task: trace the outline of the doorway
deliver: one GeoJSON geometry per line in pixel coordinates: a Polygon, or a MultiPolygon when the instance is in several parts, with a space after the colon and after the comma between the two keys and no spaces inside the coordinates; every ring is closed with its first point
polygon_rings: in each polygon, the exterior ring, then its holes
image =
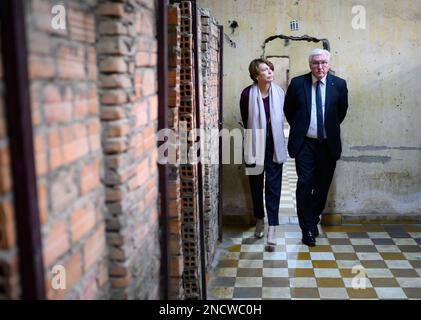
{"type": "Polygon", "coordinates": [[[288,56],[267,56],[266,58],[270,60],[273,63],[274,67],[274,79],[275,83],[282,87],[282,89],[286,92],[287,87],[289,83],[290,60],[288,56]]]}
{"type": "MultiPolygon", "coordinates": [[[[279,211],[279,220],[281,224],[286,223],[298,223],[296,212],[296,197],[295,193],[297,178],[294,160],[288,157],[287,162],[284,164],[282,181],[281,196],[279,211]]],[[[275,83],[282,87],[285,93],[289,84],[290,78],[290,60],[289,56],[271,56],[265,57],[272,62],[274,66],[274,79],[275,83]]],[[[284,123],[284,133],[287,144],[289,132],[289,125],[285,118],[284,123]]]]}

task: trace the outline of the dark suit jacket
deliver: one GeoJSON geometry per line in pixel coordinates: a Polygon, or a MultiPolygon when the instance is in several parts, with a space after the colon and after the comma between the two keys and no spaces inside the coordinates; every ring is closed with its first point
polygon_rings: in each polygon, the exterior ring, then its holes
{"type": "MultiPolygon", "coordinates": [[[[288,145],[288,150],[290,157],[294,158],[300,150],[307,133],[310,124],[311,106],[311,92],[312,80],[311,73],[293,78],[287,90],[284,107],[284,113],[290,126],[290,131],[288,145]]],[[[330,151],[335,160],[339,159],[342,151],[340,135],[340,125],[344,119],[348,108],[348,91],[346,81],[338,77],[328,73],[326,80],[325,111],[324,124],[330,151]]]]}

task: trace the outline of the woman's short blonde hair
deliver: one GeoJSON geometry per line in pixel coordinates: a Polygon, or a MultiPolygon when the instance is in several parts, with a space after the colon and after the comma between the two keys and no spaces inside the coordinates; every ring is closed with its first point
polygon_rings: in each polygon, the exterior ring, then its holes
{"type": "Polygon", "coordinates": [[[260,72],[259,69],[259,65],[263,63],[267,64],[272,71],[274,71],[274,67],[273,63],[268,60],[264,58],[258,58],[260,59],[255,59],[250,62],[249,67],[249,75],[253,82],[256,83],[257,83],[257,76],[258,76],[260,72]]]}

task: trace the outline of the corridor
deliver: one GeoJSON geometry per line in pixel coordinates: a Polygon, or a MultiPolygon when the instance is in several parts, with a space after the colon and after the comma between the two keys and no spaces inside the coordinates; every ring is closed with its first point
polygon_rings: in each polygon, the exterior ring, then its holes
{"type": "MultiPolygon", "coordinates": [[[[421,299],[421,286],[421,97],[418,93],[421,66],[421,1],[367,1],[361,6],[348,1],[312,1],[198,0],[68,0],[58,3],[48,0],[3,0],[0,9],[0,300],[158,300],[167,301],[241,299],[421,299]],[[316,247],[302,246],[296,211],[296,171],[293,159],[284,164],[276,247],[265,248],[265,239],[256,239],[250,221],[252,200],[244,170],[244,127],[241,103],[242,91],[258,79],[248,67],[258,57],[273,61],[275,78],[267,77],[265,86],[273,81],[298,100],[295,115],[307,114],[311,117],[289,117],[291,124],[307,124],[316,130],[312,109],[321,111],[318,96],[306,83],[300,90],[293,79],[308,79],[316,67],[325,71],[323,124],[330,149],[341,150],[326,207],[326,226],[321,226],[316,247]],[[312,50],[324,48],[326,60],[313,60],[312,50]]],[[[278,103],[273,88],[269,108],[278,134],[278,103]]],[[[288,138],[290,127],[285,123],[284,134],[288,138]]]]}
{"type": "Polygon", "coordinates": [[[295,187],[296,179],[294,163],[290,158],[284,168],[281,202],[279,213],[280,225],[277,230],[277,244],[275,248],[265,246],[265,239],[254,238],[254,227],[225,227],[223,241],[218,246],[208,284],[208,299],[421,299],[421,224],[403,225],[393,224],[385,225],[375,224],[331,226],[319,226],[320,234],[315,247],[309,247],[301,244],[301,234],[295,211],[295,187]],[[358,289],[365,284],[365,289],[358,289]]]}

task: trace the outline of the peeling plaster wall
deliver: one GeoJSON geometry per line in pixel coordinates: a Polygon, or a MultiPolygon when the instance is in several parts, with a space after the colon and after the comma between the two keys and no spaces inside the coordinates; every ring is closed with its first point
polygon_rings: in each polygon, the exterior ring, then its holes
{"type": "MultiPolygon", "coordinates": [[[[325,212],[353,215],[402,215],[421,214],[421,99],[417,92],[420,87],[421,61],[421,1],[368,0],[360,2],[328,0],[323,1],[227,0],[223,1],[209,0],[198,0],[198,7],[208,8],[224,28],[226,34],[232,42],[226,41],[224,51],[224,116],[225,128],[240,128],[239,98],[242,88],[250,84],[247,68],[251,60],[262,55],[262,43],[267,37],[280,34],[294,36],[308,35],[329,40],[332,54],[331,67],[337,75],[347,80],[349,91],[349,109],[347,117],[342,125],[343,154],[338,163],[325,212]],[[366,29],[353,30],[352,25],[352,7],[357,4],[364,6],[366,13],[366,29]],[[290,19],[299,21],[299,31],[290,31],[290,19]],[[239,26],[232,31],[229,23],[235,20],[239,26]]],[[[247,181],[243,174],[245,167],[237,165],[224,165],[224,215],[237,215],[237,221],[248,220],[251,214],[251,203],[247,181]]],[[[307,58],[310,48],[323,46],[322,44],[291,41],[286,47],[283,40],[276,40],[267,44],[265,55],[286,55],[290,57],[290,77],[309,72],[307,58]]]]}

